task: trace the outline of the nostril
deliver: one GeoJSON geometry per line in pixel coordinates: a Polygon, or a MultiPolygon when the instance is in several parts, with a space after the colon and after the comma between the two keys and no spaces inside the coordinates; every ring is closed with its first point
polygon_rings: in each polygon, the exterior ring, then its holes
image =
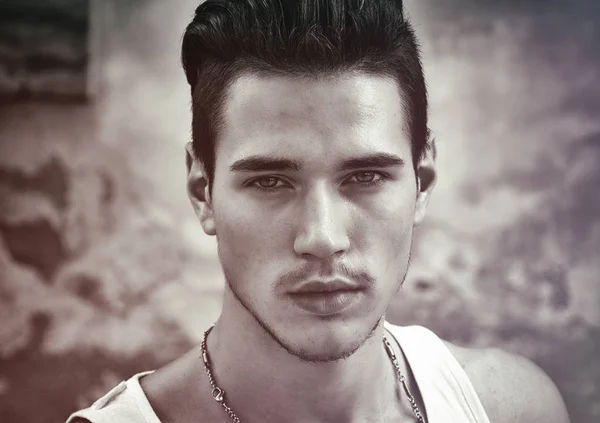
{"type": "Polygon", "coordinates": [[[328,258],[332,256],[341,254],[349,248],[349,242],[346,236],[337,236],[333,238],[329,236],[321,236],[313,234],[311,235],[298,237],[294,244],[294,249],[297,254],[301,256],[312,256],[321,259],[328,258]]]}

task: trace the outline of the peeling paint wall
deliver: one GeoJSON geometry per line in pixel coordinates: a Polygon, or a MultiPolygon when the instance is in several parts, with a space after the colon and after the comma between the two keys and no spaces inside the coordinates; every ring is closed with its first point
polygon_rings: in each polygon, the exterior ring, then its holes
{"type": "Polygon", "coordinates": [[[56,97],[86,97],[88,88],[87,71],[89,66],[90,26],[90,0],[3,0],[0,4],[0,96],[27,96],[31,95],[56,97]]]}
{"type": "MultiPolygon", "coordinates": [[[[29,94],[0,104],[0,421],[61,422],[74,409],[86,405],[123,378],[166,362],[191,346],[219,313],[222,279],[213,239],[204,236],[185,197],[184,143],[189,139],[189,96],[178,60],[178,42],[197,2],[186,0],[175,2],[106,0],[103,13],[103,39],[107,47],[97,74],[102,90],[89,101],[73,101],[72,92],[86,92],[88,44],[58,37],[69,25],[50,33],[51,48],[82,66],[63,66],[75,71],[65,86],[31,67],[20,73],[47,85],[19,82],[7,70],[27,63],[28,49],[6,50],[6,31],[23,26],[8,25],[6,15],[0,19],[0,87],[6,91],[16,86],[27,87],[29,94]],[[66,87],[62,97],[49,99],[45,88],[66,87]]],[[[425,324],[449,340],[472,346],[497,346],[529,356],[553,377],[564,395],[573,421],[591,423],[600,419],[600,277],[600,194],[600,122],[598,27],[598,6],[593,2],[496,2],[412,0],[406,3],[422,41],[431,99],[431,125],[438,144],[440,176],[427,222],[419,229],[410,272],[403,291],[394,301],[390,321],[425,324]]],[[[84,1],[52,1],[43,4],[68,10],[85,23],[84,1]]],[[[34,46],[41,33],[18,30],[20,45],[34,46]]],[[[1,3],[5,7],[34,7],[35,1],[1,3]]],[[[29,22],[33,17],[18,12],[18,22],[29,22]]]]}

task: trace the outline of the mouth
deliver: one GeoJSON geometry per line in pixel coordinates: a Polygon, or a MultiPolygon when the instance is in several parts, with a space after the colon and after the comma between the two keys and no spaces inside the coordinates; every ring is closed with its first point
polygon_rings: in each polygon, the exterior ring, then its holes
{"type": "Polygon", "coordinates": [[[357,303],[364,294],[364,289],[358,286],[342,281],[323,282],[319,281],[312,281],[302,285],[296,290],[290,293],[289,295],[295,305],[299,308],[311,314],[322,316],[330,316],[335,314],[339,314],[347,310],[357,303]]]}
{"type": "Polygon", "coordinates": [[[302,284],[290,293],[294,295],[299,294],[316,294],[331,293],[341,291],[356,291],[362,289],[359,285],[343,280],[338,279],[329,281],[312,280],[302,284]]]}

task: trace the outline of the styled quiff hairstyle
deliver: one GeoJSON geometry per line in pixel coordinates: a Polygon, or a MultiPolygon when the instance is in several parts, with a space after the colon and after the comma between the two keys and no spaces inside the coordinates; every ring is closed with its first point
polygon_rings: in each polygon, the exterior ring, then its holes
{"type": "Polygon", "coordinates": [[[427,96],[418,43],[411,25],[406,19],[401,0],[206,0],[197,7],[193,20],[186,28],[182,42],[182,63],[192,94],[192,142],[194,155],[203,165],[206,171],[210,190],[214,179],[216,139],[223,124],[223,111],[228,89],[237,78],[248,75],[319,77],[340,75],[346,72],[360,72],[371,75],[389,76],[397,81],[406,114],[405,126],[410,134],[414,167],[429,146],[429,133],[427,123],[427,96]]]}

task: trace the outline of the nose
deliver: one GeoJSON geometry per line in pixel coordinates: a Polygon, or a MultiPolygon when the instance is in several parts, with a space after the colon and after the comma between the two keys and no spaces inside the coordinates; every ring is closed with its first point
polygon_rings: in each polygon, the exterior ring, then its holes
{"type": "Polygon", "coordinates": [[[336,254],[346,251],[349,247],[349,239],[345,226],[346,214],[342,201],[329,191],[327,187],[323,185],[312,190],[306,194],[302,200],[304,202],[298,218],[298,229],[294,243],[294,251],[301,256],[309,256],[320,259],[326,259],[336,254]]]}

